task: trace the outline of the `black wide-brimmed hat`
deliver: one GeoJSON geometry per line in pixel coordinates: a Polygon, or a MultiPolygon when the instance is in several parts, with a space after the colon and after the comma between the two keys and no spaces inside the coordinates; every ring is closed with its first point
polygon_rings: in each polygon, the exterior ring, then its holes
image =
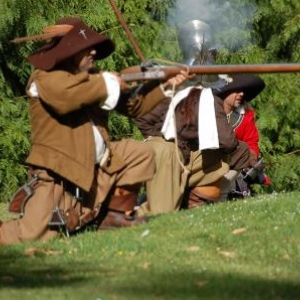
{"type": "Polygon", "coordinates": [[[265,87],[264,81],[259,77],[255,75],[251,74],[234,74],[232,75],[228,75],[226,79],[227,83],[225,86],[219,89],[213,89],[213,93],[217,96],[224,100],[229,94],[237,92],[244,92],[243,100],[248,102],[255,98],[259,94],[260,94],[265,87]]]}
{"type": "Polygon", "coordinates": [[[86,25],[81,19],[73,17],[59,19],[56,23],[57,26],[69,25],[69,29],[62,35],[57,37],[52,38],[49,42],[39,49],[33,54],[28,57],[28,61],[36,68],[48,71],[52,69],[57,65],[74,55],[87,48],[92,47],[97,51],[95,58],[97,60],[105,58],[113,52],[115,48],[114,42],[106,36],[98,33],[86,25]]]}

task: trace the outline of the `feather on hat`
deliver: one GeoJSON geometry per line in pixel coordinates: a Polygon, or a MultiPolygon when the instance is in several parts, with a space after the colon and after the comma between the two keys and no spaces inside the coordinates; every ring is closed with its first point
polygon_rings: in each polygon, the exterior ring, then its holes
{"type": "Polygon", "coordinates": [[[16,38],[11,42],[18,43],[28,41],[43,41],[47,40],[48,42],[34,53],[28,57],[28,61],[36,68],[48,71],[54,68],[58,64],[85,49],[90,47],[94,47],[97,53],[95,57],[96,60],[105,58],[111,54],[115,49],[115,45],[113,41],[106,36],[98,33],[86,25],[83,21],[78,18],[72,17],[59,19],[56,23],[56,25],[49,26],[43,29],[43,34],[32,36],[16,38]]]}

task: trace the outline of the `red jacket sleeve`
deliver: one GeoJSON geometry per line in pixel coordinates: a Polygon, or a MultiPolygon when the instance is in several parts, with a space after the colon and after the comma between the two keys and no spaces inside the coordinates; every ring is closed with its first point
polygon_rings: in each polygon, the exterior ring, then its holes
{"type": "Polygon", "coordinates": [[[243,120],[239,126],[235,129],[235,132],[237,139],[246,142],[251,150],[256,153],[257,157],[259,156],[259,134],[258,129],[255,122],[255,115],[254,110],[250,109],[247,109],[244,116],[243,120]]]}

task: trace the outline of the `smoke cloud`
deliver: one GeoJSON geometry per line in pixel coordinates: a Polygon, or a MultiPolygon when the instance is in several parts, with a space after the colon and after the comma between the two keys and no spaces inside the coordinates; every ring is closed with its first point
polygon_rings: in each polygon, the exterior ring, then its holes
{"type": "Polygon", "coordinates": [[[252,22],[256,9],[255,0],[246,1],[242,4],[240,3],[244,1],[227,0],[177,0],[175,3],[175,7],[169,11],[168,21],[170,25],[175,26],[177,29],[184,24],[192,20],[198,20],[206,22],[210,27],[213,38],[216,44],[219,44],[232,51],[240,49],[240,48],[254,43],[253,39],[251,37],[252,22]]]}

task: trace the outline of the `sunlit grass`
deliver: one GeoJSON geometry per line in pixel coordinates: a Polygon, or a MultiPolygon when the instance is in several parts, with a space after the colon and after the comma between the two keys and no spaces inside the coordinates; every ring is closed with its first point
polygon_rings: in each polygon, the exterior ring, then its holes
{"type": "Polygon", "coordinates": [[[33,243],[0,248],[0,299],[99,299],[103,300],[128,299],[284,299],[299,299],[300,291],[300,193],[265,195],[243,201],[227,202],[212,206],[206,206],[193,210],[159,216],[151,219],[149,223],[133,228],[97,232],[89,231],[69,239],[65,238],[57,239],[47,243],[33,243]]]}

